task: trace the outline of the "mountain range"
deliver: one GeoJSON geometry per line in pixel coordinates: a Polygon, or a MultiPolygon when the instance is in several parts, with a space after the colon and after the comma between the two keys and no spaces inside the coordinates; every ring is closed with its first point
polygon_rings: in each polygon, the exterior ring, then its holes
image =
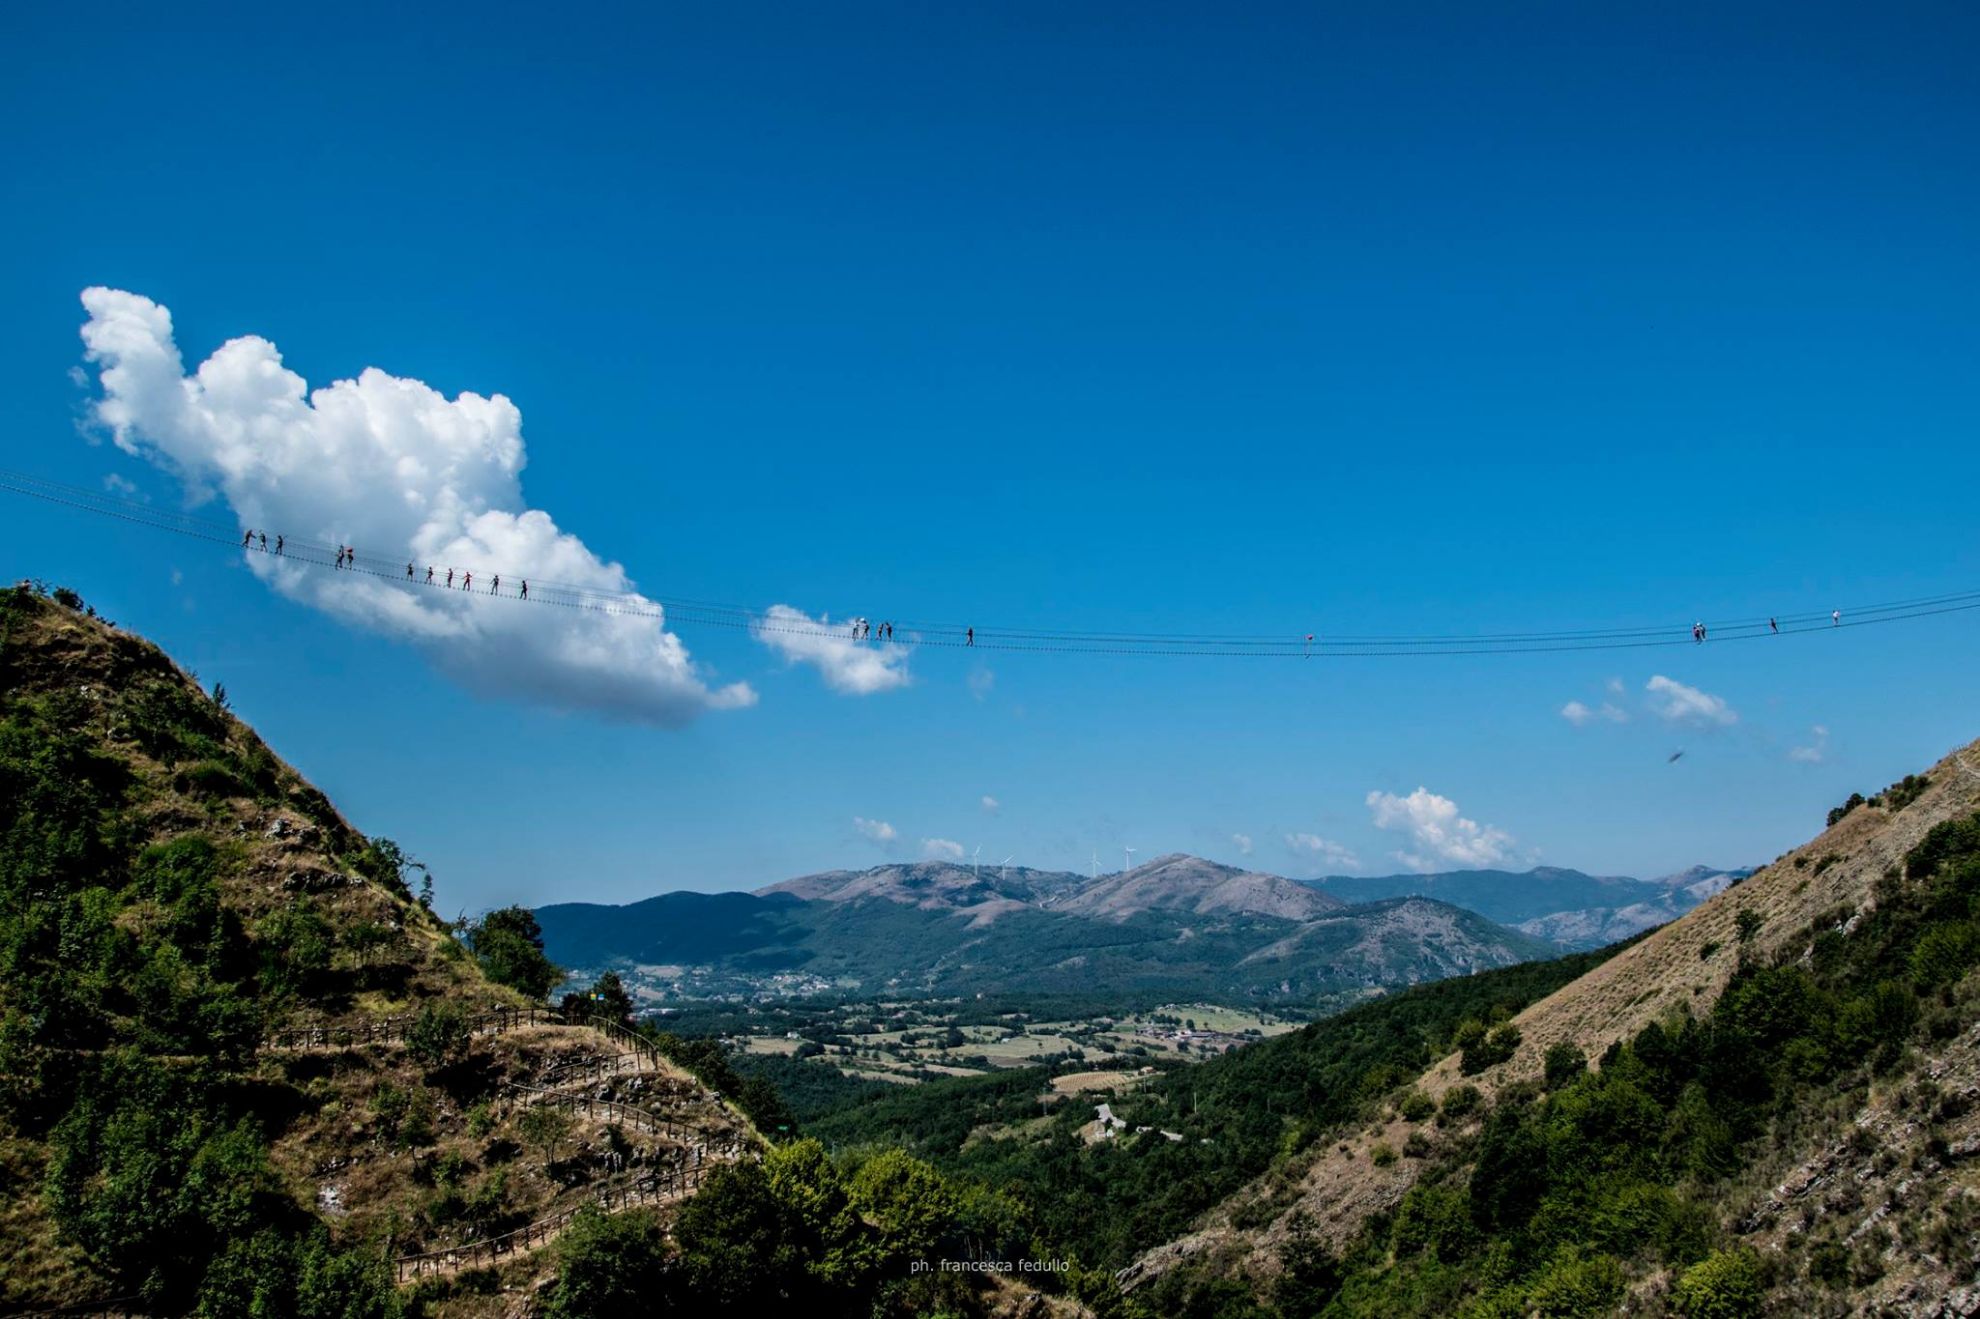
{"type": "Polygon", "coordinates": [[[1173,853],[1124,871],[1089,878],[1070,872],[930,861],[810,874],[747,893],[669,893],[622,906],[564,902],[536,910],[550,956],[578,972],[616,969],[649,991],[670,994],[780,993],[1141,992],[1272,1002],[1301,1002],[1347,991],[1415,983],[1599,945],[1680,915],[1740,873],[1703,870],[1652,882],[1548,868],[1523,875],[1489,871],[1301,881],[1173,853]]]}
{"type": "Polygon", "coordinates": [[[1752,874],[1751,868],[1727,870],[1696,866],[1676,874],[1655,879],[1592,875],[1559,867],[1537,867],[1524,872],[1467,870],[1428,874],[1414,873],[1372,877],[1336,876],[1301,882],[1349,903],[1412,895],[1430,897],[1452,903],[1571,950],[1587,950],[1606,945],[1674,920],[1710,897],[1752,874]]]}

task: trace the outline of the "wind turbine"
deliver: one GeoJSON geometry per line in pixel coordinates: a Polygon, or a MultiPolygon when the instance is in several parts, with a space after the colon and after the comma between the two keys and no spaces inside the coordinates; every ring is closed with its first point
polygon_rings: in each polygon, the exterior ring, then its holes
{"type": "Polygon", "coordinates": [[[980,857],[981,847],[979,843],[972,854],[972,875],[975,879],[978,874],[978,858],[980,857]]]}
{"type": "Polygon", "coordinates": [[[1137,849],[1124,846],[1124,872],[1132,867],[1131,858],[1137,849]]]}
{"type": "Polygon", "coordinates": [[[1098,872],[1097,849],[1094,849],[1092,853],[1091,866],[1091,878],[1097,879],[1098,872]]]}
{"type": "Polygon", "coordinates": [[[1000,881],[1008,880],[1008,866],[1014,855],[1014,853],[1005,857],[1000,865],[1000,881]]]}

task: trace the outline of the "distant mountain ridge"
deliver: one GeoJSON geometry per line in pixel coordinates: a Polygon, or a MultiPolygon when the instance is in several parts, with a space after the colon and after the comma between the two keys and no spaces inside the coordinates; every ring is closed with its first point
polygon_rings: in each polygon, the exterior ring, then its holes
{"type": "Polygon", "coordinates": [[[1091,878],[1065,872],[929,861],[801,876],[749,893],[670,893],[620,907],[567,902],[537,909],[548,953],[563,965],[585,971],[615,968],[656,993],[683,994],[866,992],[949,993],[1013,990],[1086,993],[1116,990],[1265,1001],[1307,1001],[1331,994],[1420,982],[1555,954],[1558,946],[1432,897],[1402,896],[1355,904],[1298,881],[1173,853],[1128,870],[1091,878]]]}
{"type": "Polygon", "coordinates": [[[1678,918],[1710,897],[1753,873],[1749,867],[1729,870],[1698,866],[1657,879],[1594,875],[1559,867],[1537,867],[1524,872],[1487,869],[1377,876],[1331,876],[1302,883],[1350,903],[1413,895],[1446,901],[1570,950],[1592,950],[1678,918]]]}
{"type": "Polygon", "coordinates": [[[802,899],[841,902],[877,897],[925,908],[944,908],[979,913],[1003,903],[1027,904],[1064,913],[1122,919],[1153,910],[1264,915],[1298,920],[1309,919],[1345,904],[1342,899],[1294,880],[1177,853],[1162,856],[1134,868],[1090,879],[1072,872],[1041,871],[1023,867],[981,867],[932,861],[808,875],[755,890],[758,896],[785,894],[802,899]]]}

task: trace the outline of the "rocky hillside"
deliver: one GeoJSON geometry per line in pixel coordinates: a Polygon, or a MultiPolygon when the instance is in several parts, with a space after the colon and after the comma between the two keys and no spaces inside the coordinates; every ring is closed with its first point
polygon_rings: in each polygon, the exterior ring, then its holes
{"type": "Polygon", "coordinates": [[[1511,1017],[1457,1033],[1457,1050],[1206,1215],[1194,1232],[1137,1260],[1125,1276],[1136,1294],[1204,1297],[1211,1278],[1237,1279],[1258,1296],[1331,1295],[1339,1313],[1454,1313],[1493,1294],[1522,1314],[1550,1295],[1608,1299],[1550,1313],[1635,1312],[1756,1316],[1768,1304],[1816,1313],[1969,1314],[1980,1308],[1980,976],[1980,743],[1874,796],[1839,807],[1826,831],[1511,1017]],[[1508,1271],[1481,1253],[1513,1250],[1525,1263],[1508,1271]]]}
{"type": "Polygon", "coordinates": [[[613,1026],[573,1025],[496,974],[532,989],[527,926],[450,930],[408,884],[419,872],[389,841],[365,838],[246,726],[153,646],[94,617],[73,596],[21,587],[0,592],[0,1287],[0,1311],[116,1298],[119,1313],[318,1315],[500,1313],[499,1292],[554,1273],[553,1243],[585,1205],[666,1207],[682,1202],[708,1168],[744,1157],[757,1141],[743,1116],[650,1041],[613,1026]]]}
{"type": "Polygon", "coordinates": [[[1698,865],[1677,874],[1654,879],[1594,875],[1558,867],[1536,867],[1526,871],[1476,870],[1380,876],[1334,876],[1308,882],[1332,896],[1355,902],[1414,895],[1439,899],[1477,912],[1490,919],[1577,951],[1606,946],[1677,918],[1722,889],[1752,873],[1747,869],[1724,870],[1698,865]]]}
{"type": "Polygon", "coordinates": [[[1171,854],[1075,888],[1048,905],[1061,912],[1119,920],[1152,910],[1178,911],[1201,915],[1249,914],[1306,922],[1346,905],[1342,901],[1317,890],[1274,875],[1248,871],[1183,854],[1171,854]]]}

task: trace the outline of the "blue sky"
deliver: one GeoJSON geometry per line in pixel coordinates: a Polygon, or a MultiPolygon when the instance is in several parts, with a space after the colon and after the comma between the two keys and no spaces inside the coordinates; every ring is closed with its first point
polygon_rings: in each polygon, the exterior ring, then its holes
{"type": "MultiPolygon", "coordinates": [[[[114,474],[161,508],[184,502],[170,475],[79,427],[102,388],[83,362],[84,288],[126,289],[167,307],[188,369],[236,336],[262,335],[313,388],[375,367],[443,394],[505,395],[521,413],[521,497],[650,594],[845,614],[1121,630],[1449,632],[1608,626],[1810,610],[1974,588],[1980,302],[1979,15],[1955,6],[1490,6],[672,8],[631,14],[345,11],[336,16],[14,6],[0,22],[0,464],[96,488],[114,474]]],[[[431,862],[449,907],[734,887],[956,843],[1047,867],[1182,849],[1296,875],[1477,855],[1633,874],[1760,861],[1803,839],[1850,789],[1872,790],[1980,733],[1972,659],[1980,612],[1782,642],[1612,654],[1294,662],[911,652],[904,687],[848,696],[739,632],[677,625],[700,682],[748,685],[755,702],[661,725],[559,699],[555,664],[505,684],[558,639],[491,640],[465,682],[457,656],[262,580],[223,550],[5,497],[0,571],[67,583],[198,670],[355,818],[431,862]],[[1736,718],[1661,718],[1656,675],[1719,699],[1736,718]],[[1569,700],[1628,718],[1564,719],[1569,700]],[[890,852],[856,818],[892,826],[890,852]]]]}

